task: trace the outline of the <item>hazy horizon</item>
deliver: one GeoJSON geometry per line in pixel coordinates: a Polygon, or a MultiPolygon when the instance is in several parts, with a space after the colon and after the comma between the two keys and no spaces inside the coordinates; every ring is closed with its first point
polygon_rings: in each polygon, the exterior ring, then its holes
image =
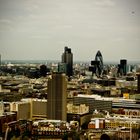
{"type": "Polygon", "coordinates": [[[101,51],[103,58],[105,62],[109,61],[113,61],[118,62],[122,59],[126,59],[129,61],[140,61],[140,0],[75,0],[30,0],[0,0],[0,53],[3,60],[47,60],[61,60],[61,56],[64,50],[64,47],[67,46],[71,49],[74,56],[74,61],[89,61],[94,59],[97,52],[99,49],[101,51]]]}
{"type": "MultiPolygon", "coordinates": [[[[2,60],[1,62],[5,64],[11,63],[12,64],[27,64],[25,63],[34,64],[45,64],[49,63],[47,64],[52,63],[58,63],[62,61],[60,60],[51,60],[47,59],[45,60],[2,60]]],[[[119,64],[120,62],[120,60],[116,61],[103,61],[103,64],[119,64]]],[[[79,60],[73,60],[73,63],[83,63],[90,64],[91,62],[91,60],[79,61],[81,60],[77,61],[79,60]]],[[[127,64],[129,65],[130,64],[132,65],[135,64],[133,65],[138,64],[140,65],[140,60],[138,61],[128,61],[127,59],[127,64]]]]}

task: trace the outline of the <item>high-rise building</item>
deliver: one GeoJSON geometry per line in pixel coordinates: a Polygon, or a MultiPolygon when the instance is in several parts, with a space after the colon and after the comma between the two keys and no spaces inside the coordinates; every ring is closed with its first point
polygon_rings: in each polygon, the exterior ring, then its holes
{"type": "Polygon", "coordinates": [[[69,77],[73,75],[73,55],[70,48],[66,47],[65,46],[64,53],[62,55],[62,63],[66,63],[67,65],[67,72],[66,73],[69,77]]]}
{"type": "Polygon", "coordinates": [[[139,94],[140,92],[140,73],[138,74],[137,75],[137,90],[139,94]]]}
{"type": "Polygon", "coordinates": [[[1,65],[1,53],[0,55],[0,67],[1,65]]]}
{"type": "Polygon", "coordinates": [[[47,113],[48,119],[50,119],[61,120],[66,121],[66,113],[67,97],[67,91],[66,93],[67,88],[67,84],[66,75],[63,73],[53,73],[51,78],[48,81],[48,94],[47,109],[47,113]]]}
{"type": "Polygon", "coordinates": [[[89,71],[93,72],[91,73],[93,74],[91,75],[96,74],[96,76],[99,76],[98,71],[99,61],[97,61],[93,60],[92,62],[91,60],[91,66],[89,66],[89,71]]]}
{"type": "Polygon", "coordinates": [[[67,73],[67,64],[65,63],[59,63],[58,66],[58,72],[65,73],[67,73]]]}
{"type": "Polygon", "coordinates": [[[120,60],[119,69],[119,73],[122,75],[126,75],[127,73],[127,60],[126,59],[122,59],[120,60]]]}
{"type": "Polygon", "coordinates": [[[100,77],[103,71],[103,59],[102,55],[100,51],[98,51],[95,57],[95,60],[91,61],[91,66],[89,67],[89,71],[93,71],[91,72],[96,74],[96,76],[100,77]]]}

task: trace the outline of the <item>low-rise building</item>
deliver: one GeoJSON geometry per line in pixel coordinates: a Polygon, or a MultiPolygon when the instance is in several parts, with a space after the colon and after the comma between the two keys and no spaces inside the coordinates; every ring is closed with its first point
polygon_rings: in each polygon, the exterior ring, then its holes
{"type": "Polygon", "coordinates": [[[75,105],[71,104],[67,104],[67,113],[71,113],[80,114],[84,114],[89,113],[89,106],[84,105],[86,104],[75,105]]]}
{"type": "Polygon", "coordinates": [[[92,118],[88,125],[88,129],[101,129],[105,128],[105,119],[103,118],[92,118]]]}
{"type": "Polygon", "coordinates": [[[32,128],[32,138],[46,138],[44,139],[53,138],[60,138],[60,139],[64,137],[65,135],[69,133],[70,129],[70,125],[65,121],[57,120],[41,120],[37,121],[34,121],[32,128]]]}
{"type": "Polygon", "coordinates": [[[30,103],[26,102],[20,102],[22,101],[18,102],[14,102],[10,103],[10,111],[18,113],[17,114],[17,120],[23,119],[27,120],[30,119],[30,110],[31,106],[30,103]]]}
{"type": "Polygon", "coordinates": [[[17,120],[17,114],[13,112],[4,112],[4,113],[0,115],[0,134],[1,136],[4,132],[5,134],[6,129],[6,125],[9,123],[17,120]]]}
{"type": "Polygon", "coordinates": [[[22,99],[21,101],[17,102],[11,102],[10,105],[10,111],[18,112],[17,113],[17,120],[24,119],[30,120],[41,119],[47,118],[47,100],[45,99],[29,98],[25,98],[27,99],[22,99]]]}
{"type": "Polygon", "coordinates": [[[128,128],[131,129],[129,128],[135,129],[139,129],[140,125],[140,119],[136,118],[124,117],[126,116],[122,117],[118,116],[117,117],[113,116],[115,117],[110,117],[105,119],[105,128],[112,128],[110,129],[117,128],[128,128]]]}
{"type": "Polygon", "coordinates": [[[74,105],[86,104],[84,105],[89,106],[89,112],[92,113],[93,113],[93,112],[95,109],[100,110],[105,110],[109,112],[113,111],[112,110],[112,102],[111,100],[107,100],[107,97],[106,99],[98,95],[86,95],[78,94],[78,96],[75,96],[73,100],[74,105]]]}

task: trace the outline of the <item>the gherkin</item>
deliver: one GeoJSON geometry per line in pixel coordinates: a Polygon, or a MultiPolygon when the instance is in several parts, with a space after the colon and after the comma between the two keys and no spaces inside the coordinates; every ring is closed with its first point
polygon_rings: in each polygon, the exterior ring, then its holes
{"type": "Polygon", "coordinates": [[[103,59],[102,55],[100,51],[99,50],[96,54],[95,59],[96,62],[97,60],[98,64],[96,68],[96,75],[100,76],[102,74],[103,70],[103,59]]]}

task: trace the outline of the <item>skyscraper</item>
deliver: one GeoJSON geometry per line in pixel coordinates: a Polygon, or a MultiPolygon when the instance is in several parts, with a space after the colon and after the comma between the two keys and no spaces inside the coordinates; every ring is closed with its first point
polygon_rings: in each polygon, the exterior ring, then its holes
{"type": "Polygon", "coordinates": [[[61,73],[53,73],[51,78],[48,81],[48,94],[47,109],[47,113],[48,119],[50,119],[61,120],[66,121],[66,112],[67,96],[67,91],[66,93],[67,88],[67,84],[66,75],[61,73]]]}
{"type": "Polygon", "coordinates": [[[100,51],[98,51],[95,57],[95,61],[99,61],[99,65],[97,65],[97,74],[100,76],[102,74],[103,70],[103,59],[102,55],[100,51]]]}
{"type": "Polygon", "coordinates": [[[62,63],[66,63],[67,65],[67,72],[66,73],[69,77],[73,75],[73,55],[70,48],[66,47],[65,46],[64,53],[62,55],[62,63]]]}
{"type": "Polygon", "coordinates": [[[121,59],[120,61],[120,65],[121,73],[122,75],[126,75],[127,73],[127,60],[125,59],[121,59]]]}
{"type": "Polygon", "coordinates": [[[0,55],[0,67],[1,65],[1,53],[0,55]]]}
{"type": "Polygon", "coordinates": [[[100,77],[103,71],[103,59],[102,55],[100,51],[98,51],[95,57],[95,60],[91,61],[91,66],[89,68],[90,71],[93,71],[91,72],[96,74],[96,76],[100,77]]]}
{"type": "Polygon", "coordinates": [[[137,76],[137,90],[139,94],[140,92],[140,73],[138,73],[137,76]]]}
{"type": "Polygon", "coordinates": [[[65,63],[58,63],[58,72],[65,73],[67,73],[67,64],[65,63]]]}

